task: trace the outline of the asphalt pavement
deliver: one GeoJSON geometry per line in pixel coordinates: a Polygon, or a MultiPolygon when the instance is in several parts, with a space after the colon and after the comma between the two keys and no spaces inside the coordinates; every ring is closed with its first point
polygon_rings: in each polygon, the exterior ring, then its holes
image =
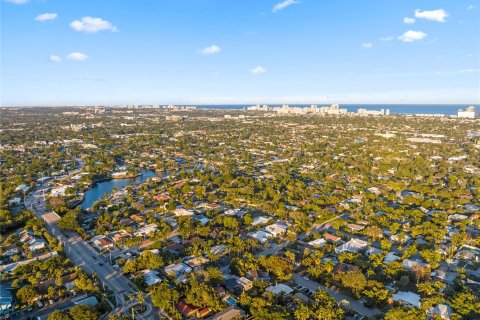
{"type": "MultiPolygon", "coordinates": [[[[89,274],[95,273],[98,277],[102,284],[112,291],[115,297],[117,309],[113,312],[120,310],[124,310],[124,304],[128,301],[130,305],[133,301],[128,297],[139,289],[119,270],[115,270],[108,260],[85,241],[76,233],[68,232],[74,236],[67,236],[58,226],[57,221],[48,220],[46,228],[50,235],[62,241],[64,248],[64,252],[74,265],[79,266],[89,274]]],[[[34,211],[37,218],[43,219],[43,215],[47,213],[43,191],[37,190],[29,193],[25,201],[26,207],[34,211]]],[[[147,305],[147,312],[141,315],[136,315],[136,318],[142,320],[157,319],[161,319],[160,315],[161,311],[153,307],[151,300],[148,296],[145,302],[147,305]]],[[[74,174],[78,173],[77,169],[74,174]]]]}

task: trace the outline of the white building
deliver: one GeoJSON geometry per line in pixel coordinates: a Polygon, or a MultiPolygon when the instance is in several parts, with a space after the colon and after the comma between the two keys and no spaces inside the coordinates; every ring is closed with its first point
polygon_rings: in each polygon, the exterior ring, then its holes
{"type": "Polygon", "coordinates": [[[458,111],[458,115],[457,113],[458,118],[468,118],[472,119],[480,116],[480,112],[473,106],[470,106],[465,109],[466,110],[460,109],[458,111]]]}
{"type": "Polygon", "coordinates": [[[419,295],[412,292],[407,292],[399,291],[392,296],[392,300],[403,304],[410,305],[415,307],[420,308],[421,304],[420,297],[419,295]]]}
{"type": "Polygon", "coordinates": [[[351,240],[340,246],[334,249],[337,254],[339,254],[346,251],[354,253],[358,252],[368,246],[368,242],[359,239],[353,238],[351,240]]]}
{"type": "Polygon", "coordinates": [[[327,243],[325,239],[321,238],[317,239],[316,239],[312,241],[308,242],[308,244],[314,247],[318,247],[320,248],[322,247],[327,243]]]}
{"type": "Polygon", "coordinates": [[[149,224],[138,229],[135,233],[136,236],[146,236],[152,232],[157,231],[157,225],[154,223],[150,224],[149,224]]]}

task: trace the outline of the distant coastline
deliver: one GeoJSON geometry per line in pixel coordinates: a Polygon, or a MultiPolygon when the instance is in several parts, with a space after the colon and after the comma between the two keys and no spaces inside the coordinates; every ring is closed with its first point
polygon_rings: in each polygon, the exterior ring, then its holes
{"type": "MultiPolygon", "coordinates": [[[[391,114],[435,114],[456,115],[459,108],[460,109],[464,109],[469,106],[472,105],[476,107],[480,107],[480,105],[474,104],[402,104],[340,104],[341,108],[345,108],[350,112],[356,112],[359,108],[376,109],[384,108],[385,109],[390,109],[391,114]]],[[[196,105],[200,109],[232,110],[241,110],[251,105],[196,105]]],[[[310,104],[290,104],[290,106],[301,107],[310,107],[310,104]]],[[[280,107],[283,105],[273,104],[267,104],[271,107],[280,107]]],[[[318,106],[323,106],[323,104],[318,104],[318,106]]]]}
{"type": "MultiPolygon", "coordinates": [[[[459,109],[464,109],[471,105],[480,109],[480,103],[473,103],[471,104],[339,104],[341,108],[346,108],[350,112],[356,113],[358,109],[363,108],[371,110],[389,109],[391,114],[395,114],[399,115],[403,114],[407,115],[424,114],[433,114],[456,115],[459,109]]],[[[195,105],[198,109],[209,110],[243,110],[255,104],[206,104],[202,105],[195,105]]],[[[87,105],[43,106],[1,106],[0,108],[67,108],[87,108],[95,106],[93,105],[87,105]]],[[[310,107],[312,104],[289,104],[290,107],[310,107]]],[[[114,105],[100,104],[101,106],[117,108],[125,106],[119,105],[114,105]]],[[[319,107],[332,105],[329,103],[317,103],[319,107]]],[[[266,104],[270,107],[281,107],[281,104],[266,104]]],[[[180,107],[191,106],[191,105],[178,104],[176,106],[180,107]]],[[[152,104],[139,104],[139,106],[147,106],[152,104]]]]}

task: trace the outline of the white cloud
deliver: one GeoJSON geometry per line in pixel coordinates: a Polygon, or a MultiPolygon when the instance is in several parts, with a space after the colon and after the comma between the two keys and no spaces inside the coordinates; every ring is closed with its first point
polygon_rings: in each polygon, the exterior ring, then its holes
{"type": "Polygon", "coordinates": [[[266,73],[267,71],[263,67],[259,66],[255,67],[254,69],[250,70],[251,73],[255,75],[262,74],[262,73],[266,73]]]}
{"type": "Polygon", "coordinates": [[[218,53],[222,50],[221,49],[219,46],[215,45],[211,45],[211,46],[206,47],[200,50],[200,54],[201,53],[205,55],[209,55],[218,53]]]}
{"type": "Polygon", "coordinates": [[[277,12],[291,5],[296,4],[300,1],[294,0],[284,0],[284,1],[277,4],[273,7],[272,12],[277,12]]]}
{"type": "Polygon", "coordinates": [[[38,15],[35,19],[37,21],[43,22],[53,20],[57,18],[59,16],[55,13],[46,13],[38,15]]]}
{"type": "Polygon", "coordinates": [[[21,5],[26,3],[30,0],[4,0],[7,2],[14,4],[21,5]]]}
{"type": "Polygon", "coordinates": [[[405,17],[403,20],[404,23],[407,24],[411,24],[415,23],[416,19],[408,17],[405,17]]]}
{"type": "Polygon", "coordinates": [[[107,30],[115,32],[119,30],[109,22],[100,18],[84,17],[79,20],[76,20],[70,23],[70,27],[76,31],[81,31],[89,33],[95,33],[101,31],[107,30]]]}
{"type": "Polygon", "coordinates": [[[480,72],[480,69],[476,69],[470,68],[472,69],[466,69],[460,70],[460,73],[476,73],[480,72]]]}
{"type": "Polygon", "coordinates": [[[476,6],[474,5],[469,5],[467,8],[467,10],[472,10],[476,9],[476,6]]]}
{"type": "Polygon", "coordinates": [[[415,9],[415,17],[418,18],[436,21],[439,22],[445,22],[445,18],[449,16],[447,12],[443,9],[440,9],[428,11],[421,11],[417,9],[416,11],[415,9]]]}
{"type": "Polygon", "coordinates": [[[382,41],[390,41],[394,39],[394,37],[392,36],[386,36],[388,37],[383,37],[379,39],[382,41]]]}
{"type": "Polygon", "coordinates": [[[404,42],[413,42],[424,38],[428,35],[426,33],[419,31],[409,30],[407,31],[398,37],[398,39],[404,42]]]}
{"type": "Polygon", "coordinates": [[[85,54],[80,52],[72,52],[67,55],[67,59],[73,61],[83,61],[87,59],[89,57],[85,54]]]}
{"type": "Polygon", "coordinates": [[[53,62],[60,62],[61,60],[61,58],[59,56],[55,55],[51,55],[49,58],[50,61],[53,62]]]}
{"type": "Polygon", "coordinates": [[[374,45],[370,42],[366,43],[363,43],[362,46],[363,48],[368,49],[372,48],[373,46],[374,45]]]}

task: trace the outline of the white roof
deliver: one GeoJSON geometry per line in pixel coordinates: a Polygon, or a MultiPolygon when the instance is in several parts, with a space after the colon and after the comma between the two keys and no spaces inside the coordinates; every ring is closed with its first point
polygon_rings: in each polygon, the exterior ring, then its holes
{"type": "Polygon", "coordinates": [[[394,254],[395,253],[389,252],[385,257],[383,261],[384,263],[389,264],[391,262],[395,261],[399,259],[399,257],[394,254]]]}
{"type": "Polygon", "coordinates": [[[268,222],[271,218],[266,217],[262,216],[258,216],[260,217],[255,217],[252,223],[252,225],[264,224],[268,222]]]}
{"type": "Polygon", "coordinates": [[[271,292],[275,294],[279,294],[282,292],[284,292],[286,294],[290,294],[293,290],[293,289],[286,285],[281,283],[274,286],[270,286],[266,288],[266,291],[271,292]]]}
{"type": "Polygon", "coordinates": [[[261,230],[257,230],[259,231],[249,233],[248,235],[251,237],[256,239],[263,243],[267,241],[267,239],[272,237],[272,235],[271,234],[261,230]]]}
{"type": "Polygon", "coordinates": [[[393,295],[392,300],[395,301],[406,303],[414,306],[418,308],[420,308],[421,303],[420,301],[420,297],[419,295],[412,292],[407,292],[399,291],[393,295]]]}
{"type": "Polygon", "coordinates": [[[190,216],[194,215],[194,211],[192,210],[181,208],[176,208],[173,213],[176,215],[174,216],[190,216]]]}
{"type": "Polygon", "coordinates": [[[149,269],[143,271],[144,273],[143,278],[145,282],[148,286],[151,286],[162,281],[162,280],[156,273],[149,269]]]}
{"type": "Polygon", "coordinates": [[[274,223],[274,224],[264,227],[264,230],[270,233],[275,236],[282,234],[286,232],[287,227],[283,225],[278,223],[274,223]]]}
{"type": "Polygon", "coordinates": [[[164,271],[168,274],[175,274],[177,275],[185,272],[186,273],[190,272],[191,270],[191,268],[184,263],[180,263],[174,264],[176,263],[164,267],[164,271]]]}
{"type": "Polygon", "coordinates": [[[307,243],[310,245],[316,247],[322,247],[326,244],[326,240],[322,238],[318,238],[320,239],[316,239],[307,243]]]}
{"type": "Polygon", "coordinates": [[[452,311],[451,307],[445,304],[440,304],[435,307],[430,307],[428,310],[429,313],[433,315],[434,314],[438,315],[443,319],[450,319],[450,314],[451,316],[452,311]]]}
{"type": "Polygon", "coordinates": [[[364,248],[368,246],[368,242],[359,239],[353,238],[341,246],[340,246],[335,249],[336,252],[339,253],[346,251],[351,252],[357,252],[364,248]]]}

